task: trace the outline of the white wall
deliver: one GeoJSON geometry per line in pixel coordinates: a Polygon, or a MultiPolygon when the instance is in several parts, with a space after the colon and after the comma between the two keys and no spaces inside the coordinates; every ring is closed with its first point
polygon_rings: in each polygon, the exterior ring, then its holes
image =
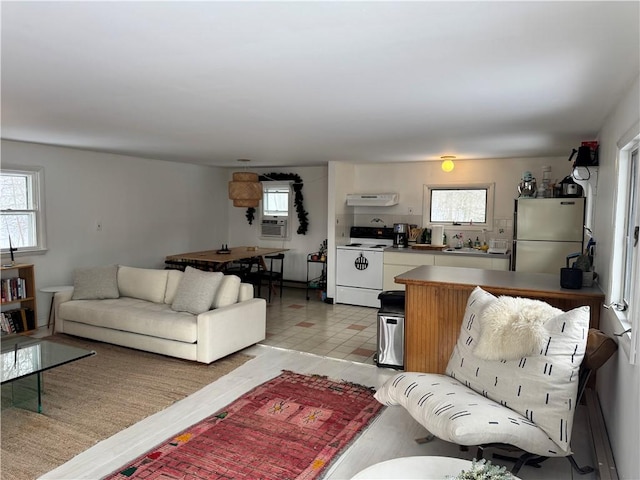
{"type": "MultiPolygon", "coordinates": [[[[610,296],[611,285],[616,281],[612,271],[612,255],[614,243],[620,244],[613,236],[615,190],[619,142],[623,139],[640,134],[640,80],[637,79],[613,113],[608,118],[599,136],[600,148],[600,162],[596,205],[594,234],[597,240],[596,269],[601,276],[599,281],[605,292],[607,302],[614,300],[610,296]]],[[[620,348],[615,356],[598,373],[598,392],[619,475],[623,479],[640,479],[640,457],[637,452],[640,441],[640,365],[630,365],[624,349],[620,348]]],[[[601,329],[609,334],[622,331],[614,314],[604,309],[601,316],[601,329]]],[[[631,297],[638,301],[640,292],[635,292],[631,297]]],[[[633,328],[638,328],[638,317],[633,328]]]]}
{"type": "MultiPolygon", "coordinates": [[[[560,181],[571,172],[571,165],[567,160],[571,151],[567,151],[567,157],[456,160],[454,170],[448,173],[441,171],[440,162],[425,162],[376,165],[356,165],[355,170],[355,178],[354,193],[394,192],[399,194],[399,204],[391,207],[355,207],[355,219],[358,225],[372,225],[371,218],[381,218],[389,227],[394,223],[412,223],[423,227],[423,193],[425,184],[450,184],[495,183],[495,194],[494,217],[506,223],[505,232],[501,233],[495,228],[489,232],[490,236],[505,238],[511,236],[514,203],[514,199],[518,197],[517,187],[524,171],[530,171],[541,183],[542,175],[542,166],[552,166],[552,179],[560,181]]],[[[478,232],[468,232],[475,238],[478,232]]],[[[448,236],[453,230],[446,229],[448,236]]],[[[465,229],[457,227],[456,232],[465,229]]]]}
{"type": "Polygon", "coordinates": [[[355,169],[354,165],[340,162],[329,162],[328,209],[331,213],[329,217],[327,226],[328,234],[328,252],[333,252],[328,256],[327,263],[327,298],[335,298],[335,277],[336,273],[335,247],[338,242],[344,243],[349,234],[349,227],[353,225],[353,209],[346,206],[346,194],[355,192],[353,190],[355,182],[355,169]]]}
{"type": "MultiPolygon", "coordinates": [[[[73,269],[78,267],[111,264],[120,264],[142,267],[163,267],[165,255],[210,248],[227,240],[227,209],[215,208],[222,203],[228,204],[226,172],[215,168],[190,165],[3,140],[1,144],[2,165],[36,165],[44,167],[47,244],[48,250],[45,254],[17,258],[18,261],[35,264],[36,288],[73,283],[73,269]],[[102,231],[96,231],[95,224],[98,219],[102,224],[102,231]]],[[[40,293],[38,297],[39,325],[46,324],[49,308],[50,294],[40,293]]]]}
{"type": "MultiPolygon", "coordinates": [[[[296,234],[299,224],[297,214],[292,214],[291,235],[288,240],[268,240],[260,239],[259,213],[257,208],[253,224],[249,226],[246,216],[246,208],[233,207],[232,202],[227,199],[227,187],[225,182],[225,201],[228,206],[226,210],[228,219],[229,246],[246,246],[278,247],[290,249],[285,253],[284,272],[285,280],[306,281],[306,259],[308,254],[319,250],[320,245],[327,237],[327,166],[320,167],[299,167],[295,168],[287,167],[264,170],[251,168],[251,171],[261,174],[267,174],[273,172],[298,174],[302,179],[304,184],[302,190],[304,208],[308,213],[309,226],[306,235],[296,234]]],[[[232,177],[233,170],[225,169],[227,183],[232,177]]],[[[310,277],[320,275],[313,274],[310,270],[310,277]]]]}

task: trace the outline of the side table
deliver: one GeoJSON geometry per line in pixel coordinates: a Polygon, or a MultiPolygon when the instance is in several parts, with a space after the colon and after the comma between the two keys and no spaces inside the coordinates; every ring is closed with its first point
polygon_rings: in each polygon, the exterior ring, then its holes
{"type": "Polygon", "coordinates": [[[72,290],[74,286],[51,286],[49,287],[44,287],[40,289],[41,292],[48,293],[52,293],[49,315],[47,325],[48,330],[52,323],[53,327],[52,333],[55,333],[55,324],[54,305],[54,301],[55,293],[72,290]]]}

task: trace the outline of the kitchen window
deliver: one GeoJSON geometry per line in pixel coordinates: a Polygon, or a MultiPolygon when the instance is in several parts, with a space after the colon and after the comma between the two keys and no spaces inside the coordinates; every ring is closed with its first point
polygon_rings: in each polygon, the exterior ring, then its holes
{"type": "Polygon", "coordinates": [[[0,181],[0,244],[3,255],[10,255],[9,246],[19,249],[13,255],[19,255],[26,252],[32,254],[46,249],[45,242],[43,180],[43,169],[39,167],[24,167],[18,168],[6,167],[1,170],[0,181]]]}
{"type": "Polygon", "coordinates": [[[478,227],[478,229],[491,229],[493,224],[494,184],[467,184],[465,185],[424,185],[424,192],[423,225],[463,225],[468,228],[478,227]]]}

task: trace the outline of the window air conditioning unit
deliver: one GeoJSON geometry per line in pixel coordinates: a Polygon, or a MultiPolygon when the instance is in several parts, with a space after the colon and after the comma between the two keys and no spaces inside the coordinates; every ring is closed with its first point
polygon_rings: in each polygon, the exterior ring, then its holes
{"type": "Polygon", "coordinates": [[[272,238],[287,238],[287,219],[265,219],[267,218],[261,220],[261,237],[272,238]]]}

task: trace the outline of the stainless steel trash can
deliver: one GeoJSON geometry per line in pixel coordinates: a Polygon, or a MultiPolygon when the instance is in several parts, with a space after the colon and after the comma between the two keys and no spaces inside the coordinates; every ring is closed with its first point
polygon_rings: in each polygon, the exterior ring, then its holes
{"type": "Polygon", "coordinates": [[[404,369],[404,324],[405,320],[404,307],[405,291],[385,291],[380,294],[381,307],[378,312],[377,333],[377,351],[375,360],[378,367],[388,367],[400,369],[404,369]]]}

